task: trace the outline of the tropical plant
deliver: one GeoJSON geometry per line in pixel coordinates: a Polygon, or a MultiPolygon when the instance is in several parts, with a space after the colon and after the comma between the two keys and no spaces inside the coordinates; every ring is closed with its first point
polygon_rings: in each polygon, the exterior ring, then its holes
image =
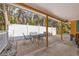
{"type": "Polygon", "coordinates": [[[5,27],[4,20],[5,22],[4,15],[3,8],[3,4],[1,2],[0,5],[0,30],[4,30],[5,28],[5,27]]]}

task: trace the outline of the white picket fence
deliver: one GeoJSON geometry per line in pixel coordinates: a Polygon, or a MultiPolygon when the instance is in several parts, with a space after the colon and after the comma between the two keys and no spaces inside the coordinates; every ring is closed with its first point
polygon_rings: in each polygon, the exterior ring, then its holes
{"type": "MultiPolygon", "coordinates": [[[[31,31],[32,32],[38,32],[36,33],[41,34],[45,32],[46,32],[46,30],[45,26],[38,26],[28,25],[16,24],[11,24],[10,26],[9,24],[8,34],[9,32],[9,37],[13,37],[16,36],[14,37],[19,36],[23,36],[23,32],[25,35],[29,35],[31,31]]],[[[56,28],[50,27],[48,27],[48,32],[51,33],[53,34],[51,35],[56,35],[56,28]]]]}

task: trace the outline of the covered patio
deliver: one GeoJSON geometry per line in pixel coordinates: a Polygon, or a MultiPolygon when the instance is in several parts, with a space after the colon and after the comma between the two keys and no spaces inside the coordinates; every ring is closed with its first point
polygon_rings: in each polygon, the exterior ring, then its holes
{"type": "MultiPolygon", "coordinates": [[[[3,35],[0,40],[2,40],[0,44],[4,43],[6,39],[6,41],[7,45],[6,43],[4,48],[3,46],[0,53],[0,55],[4,56],[2,55],[6,55],[23,56],[28,56],[26,55],[31,56],[74,56],[79,55],[79,48],[78,50],[77,45],[74,39],[74,38],[71,37],[70,34],[73,34],[73,28],[76,28],[71,25],[73,25],[72,23],[74,22],[67,20],[69,19],[62,18],[58,16],[53,13],[49,12],[49,10],[45,10],[45,9],[40,7],[41,5],[39,7],[35,5],[40,5],[38,4],[32,4],[28,3],[30,4],[21,3],[17,3],[15,4],[2,4],[3,8],[3,10],[0,9],[1,13],[2,12],[4,16],[5,17],[1,18],[2,19],[4,18],[4,31],[6,35],[5,36],[3,35]],[[72,39],[73,39],[73,41],[69,41],[72,39]],[[3,38],[4,37],[6,38],[3,38]]],[[[44,8],[44,5],[43,6],[44,8]]]]}

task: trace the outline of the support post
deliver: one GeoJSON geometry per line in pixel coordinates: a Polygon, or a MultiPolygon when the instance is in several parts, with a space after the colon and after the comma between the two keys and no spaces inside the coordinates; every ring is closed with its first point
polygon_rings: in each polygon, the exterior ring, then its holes
{"type": "Polygon", "coordinates": [[[61,40],[63,40],[63,36],[62,29],[63,29],[62,25],[63,25],[61,20],[61,40]]]}
{"type": "Polygon", "coordinates": [[[46,47],[48,47],[48,15],[46,15],[45,23],[46,25],[46,47]]]}

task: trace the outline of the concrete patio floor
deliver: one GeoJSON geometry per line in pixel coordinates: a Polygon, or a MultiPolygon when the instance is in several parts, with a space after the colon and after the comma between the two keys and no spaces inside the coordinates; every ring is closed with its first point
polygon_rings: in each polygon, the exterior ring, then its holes
{"type": "MultiPolygon", "coordinates": [[[[49,36],[49,46],[47,49],[44,44],[42,45],[44,46],[41,46],[37,47],[32,44],[31,43],[29,40],[27,44],[25,41],[18,41],[17,44],[17,54],[15,55],[24,56],[28,56],[26,55],[31,56],[75,56],[79,55],[79,50],[76,46],[75,43],[74,43],[70,41],[69,40],[69,35],[63,35],[63,39],[65,40],[61,40],[60,38],[60,35],[55,35],[57,36],[49,36]],[[24,42],[25,42],[25,43],[24,44],[24,42]],[[30,42],[30,43],[29,44],[29,42],[30,42]],[[27,46],[28,45],[30,46],[27,46]]],[[[45,39],[44,42],[43,43],[45,43],[45,39]]],[[[41,42],[40,46],[42,44],[41,42]]]]}

